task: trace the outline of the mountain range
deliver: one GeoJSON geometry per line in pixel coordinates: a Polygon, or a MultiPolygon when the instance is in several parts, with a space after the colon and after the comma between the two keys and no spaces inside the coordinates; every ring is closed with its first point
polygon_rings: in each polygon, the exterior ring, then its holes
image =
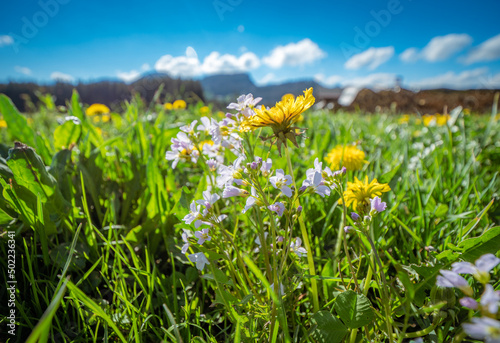
{"type": "Polygon", "coordinates": [[[262,104],[271,105],[280,100],[283,95],[289,93],[296,95],[300,95],[305,90],[311,87],[314,87],[314,94],[322,94],[322,97],[333,98],[338,98],[342,91],[342,88],[327,88],[322,86],[313,80],[303,80],[263,86],[258,86],[253,82],[248,74],[242,73],[238,74],[225,74],[208,76],[200,80],[204,93],[205,97],[210,100],[232,101],[241,94],[246,94],[251,93],[256,97],[263,97],[262,104]]]}

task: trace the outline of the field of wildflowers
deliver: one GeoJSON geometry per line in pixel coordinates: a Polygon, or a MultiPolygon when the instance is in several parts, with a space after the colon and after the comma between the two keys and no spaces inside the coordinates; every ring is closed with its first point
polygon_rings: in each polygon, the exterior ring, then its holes
{"type": "Polygon", "coordinates": [[[300,95],[287,94],[273,107],[260,106],[261,99],[250,94],[241,96],[227,106],[227,112],[216,111],[211,104],[191,103],[181,99],[163,104],[158,97],[146,105],[138,97],[115,112],[102,104],[82,105],[76,92],[65,108],[56,107],[51,96],[42,96],[43,105],[35,115],[20,114],[7,97],[0,94],[0,221],[1,283],[16,286],[0,290],[3,300],[0,306],[1,340],[11,342],[355,342],[500,342],[500,225],[499,187],[500,133],[496,102],[490,114],[472,114],[457,107],[448,115],[416,116],[330,112],[316,109],[312,87],[300,95]]]}

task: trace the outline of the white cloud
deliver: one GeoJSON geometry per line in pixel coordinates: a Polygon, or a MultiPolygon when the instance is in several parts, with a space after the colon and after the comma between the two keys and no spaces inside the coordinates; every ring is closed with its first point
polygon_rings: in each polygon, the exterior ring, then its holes
{"type": "Polygon", "coordinates": [[[0,35],[0,47],[11,45],[14,43],[14,40],[12,36],[6,35],[0,35]]]}
{"type": "Polygon", "coordinates": [[[400,55],[400,59],[406,62],[413,62],[418,59],[422,59],[431,62],[443,61],[446,60],[464,49],[472,43],[472,38],[467,34],[449,34],[444,36],[439,36],[432,38],[426,46],[420,51],[415,48],[410,48],[406,50],[400,55]]]}
{"type": "Polygon", "coordinates": [[[156,62],[155,67],[157,71],[167,73],[174,77],[195,77],[204,74],[233,73],[249,71],[260,66],[260,60],[253,52],[247,52],[238,57],[233,55],[227,54],[222,55],[215,51],[210,53],[201,63],[196,52],[192,47],[188,47],[186,51],[186,56],[182,56],[174,57],[170,55],[163,56],[156,62]]]}
{"type": "Polygon", "coordinates": [[[50,77],[52,80],[66,82],[72,82],[74,81],[74,77],[68,74],[56,71],[56,72],[51,73],[50,77]]]}
{"type": "Polygon", "coordinates": [[[186,56],[189,58],[198,59],[198,56],[194,48],[190,46],[189,45],[186,49],[186,56]]]}
{"type": "Polygon", "coordinates": [[[147,63],[145,63],[141,66],[141,70],[144,71],[149,71],[151,68],[149,64],[147,63]]]}
{"type": "Polygon", "coordinates": [[[413,62],[417,60],[418,60],[419,56],[418,49],[414,48],[409,48],[399,55],[399,57],[400,59],[405,62],[413,62]]]}
{"type": "Polygon", "coordinates": [[[373,70],[382,64],[388,61],[394,54],[394,47],[390,46],[389,47],[377,48],[372,47],[358,54],[353,55],[352,57],[348,59],[344,65],[345,69],[357,70],[363,67],[368,67],[369,70],[373,70]]]}
{"type": "Polygon", "coordinates": [[[500,59],[500,34],[485,41],[475,48],[463,59],[466,64],[470,64],[478,62],[489,61],[500,59]]]}
{"type": "Polygon", "coordinates": [[[26,75],[31,75],[32,73],[31,69],[27,68],[28,67],[15,66],[14,68],[16,72],[26,75]]]}
{"type": "Polygon", "coordinates": [[[140,72],[136,70],[132,70],[128,72],[117,72],[117,77],[127,83],[132,82],[136,80],[141,76],[141,72],[140,72]]]}
{"type": "Polygon", "coordinates": [[[327,77],[323,74],[317,74],[314,76],[314,80],[317,82],[327,86],[332,86],[340,84],[343,79],[344,78],[338,75],[334,75],[327,77]]]}
{"type": "Polygon", "coordinates": [[[461,51],[472,43],[472,39],[469,35],[465,34],[447,34],[449,35],[435,37],[427,44],[421,52],[422,58],[430,62],[433,62],[445,60],[452,56],[461,51]]]}
{"type": "Polygon", "coordinates": [[[414,88],[421,88],[425,89],[440,88],[466,89],[477,88],[500,88],[500,73],[494,75],[488,74],[488,68],[478,68],[476,69],[464,71],[458,74],[452,71],[433,77],[423,79],[419,81],[411,82],[410,86],[414,88]]]}
{"type": "Polygon", "coordinates": [[[266,85],[273,81],[275,81],[275,74],[273,73],[268,73],[258,81],[259,86],[260,85],[266,85]]]}
{"type": "Polygon", "coordinates": [[[197,76],[201,74],[201,65],[196,53],[192,47],[188,47],[186,50],[186,56],[182,56],[174,57],[170,55],[165,55],[161,57],[155,64],[155,70],[159,72],[163,72],[167,73],[173,77],[193,77],[197,76]]]}
{"type": "Polygon", "coordinates": [[[220,55],[220,53],[213,51],[205,58],[201,67],[203,73],[206,74],[232,73],[250,71],[248,70],[254,69],[260,66],[260,60],[255,54],[251,52],[247,52],[238,57],[228,54],[220,55]]]}
{"type": "Polygon", "coordinates": [[[274,69],[280,68],[286,65],[294,66],[298,66],[311,63],[326,56],[326,52],[320,49],[318,45],[307,38],[295,43],[290,43],[284,46],[279,46],[273,49],[270,54],[262,59],[263,63],[274,69]]]}

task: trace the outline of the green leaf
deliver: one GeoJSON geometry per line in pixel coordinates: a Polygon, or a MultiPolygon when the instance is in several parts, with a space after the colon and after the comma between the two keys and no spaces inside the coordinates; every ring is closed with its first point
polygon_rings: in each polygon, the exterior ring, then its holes
{"type": "Polygon", "coordinates": [[[233,285],[233,281],[229,279],[228,278],[220,269],[215,269],[214,267],[215,273],[213,274],[205,274],[201,275],[201,278],[208,280],[215,280],[219,283],[229,285],[233,285]]]}
{"type": "Polygon", "coordinates": [[[32,148],[17,142],[15,148],[9,150],[9,156],[7,163],[13,174],[13,179],[12,188],[8,190],[4,188],[4,197],[22,216],[21,218],[29,225],[33,225],[35,221],[35,213],[38,207],[38,201],[42,203],[45,231],[48,234],[55,233],[55,223],[60,221],[60,219],[70,213],[71,204],[66,201],[62,195],[55,179],[52,175],[47,172],[46,168],[41,159],[32,148]]]}
{"type": "Polygon", "coordinates": [[[344,325],[341,320],[334,316],[328,311],[320,311],[315,313],[311,319],[312,324],[315,325],[314,331],[312,333],[312,337],[319,342],[330,343],[336,343],[341,342],[344,337],[348,331],[344,325]]]}
{"type": "Polygon", "coordinates": [[[76,144],[80,138],[82,131],[82,125],[72,120],[66,120],[63,124],[58,126],[54,132],[54,145],[57,151],[65,148],[69,148],[71,144],[76,144]]]}
{"type": "Polygon", "coordinates": [[[55,193],[56,180],[49,174],[48,174],[41,159],[32,148],[25,145],[17,143],[15,148],[9,150],[9,157],[7,161],[9,167],[13,173],[15,180],[18,185],[26,188],[36,195],[40,197],[44,203],[55,193]]]}
{"type": "Polygon", "coordinates": [[[448,205],[440,203],[437,207],[435,212],[434,215],[439,218],[444,217],[447,213],[449,208],[448,205]]]}
{"type": "Polygon", "coordinates": [[[70,291],[71,296],[75,301],[79,301],[84,305],[95,315],[103,319],[115,333],[122,342],[128,342],[123,335],[120,330],[113,321],[103,309],[94,301],[90,298],[70,281],[68,281],[67,285],[70,291]]]}
{"type": "Polygon", "coordinates": [[[17,109],[10,99],[4,94],[0,94],[0,113],[3,117],[7,124],[9,133],[16,139],[28,145],[35,146],[35,136],[33,130],[29,126],[26,119],[23,115],[19,113],[17,109]]]}
{"type": "Polygon", "coordinates": [[[0,208],[0,225],[6,225],[11,222],[13,218],[5,212],[0,208]]]}
{"type": "Polygon", "coordinates": [[[220,304],[224,305],[233,303],[238,301],[240,300],[228,292],[224,290],[220,289],[219,288],[216,292],[216,297],[213,303],[214,304],[220,304]],[[223,300],[222,298],[223,296],[223,300]]]}
{"type": "Polygon", "coordinates": [[[461,242],[458,247],[464,249],[461,258],[467,261],[471,262],[476,260],[481,256],[488,253],[497,253],[499,249],[500,245],[500,226],[496,226],[483,233],[481,236],[474,238],[467,239],[461,242]]]}
{"type": "Polygon", "coordinates": [[[390,171],[384,174],[378,179],[379,183],[389,183],[393,178],[399,170],[402,164],[399,164],[390,171]]]}
{"type": "Polygon", "coordinates": [[[71,106],[70,110],[72,115],[76,117],[82,121],[86,119],[83,110],[81,106],[79,95],[77,91],[73,89],[73,93],[71,99],[71,106]]]}
{"type": "Polygon", "coordinates": [[[335,309],[337,313],[342,320],[349,328],[354,329],[367,325],[374,319],[375,313],[371,306],[370,300],[364,295],[355,293],[354,291],[349,290],[342,293],[336,298],[335,309]]]}

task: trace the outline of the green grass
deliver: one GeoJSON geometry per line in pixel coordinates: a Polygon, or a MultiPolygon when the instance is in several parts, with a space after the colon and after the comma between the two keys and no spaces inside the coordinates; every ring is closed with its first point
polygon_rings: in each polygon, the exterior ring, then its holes
{"type": "MultiPolygon", "coordinates": [[[[7,256],[7,231],[16,231],[16,336],[5,335],[7,300],[0,304],[1,341],[15,342],[159,342],[261,342],[270,340],[298,342],[334,342],[338,336],[349,342],[361,342],[366,338],[384,342],[384,314],[380,288],[370,268],[369,243],[353,234],[347,236],[349,250],[359,283],[365,283],[363,291],[355,288],[340,236],[343,231],[342,208],[335,193],[324,199],[318,196],[301,197],[303,227],[309,239],[315,274],[311,273],[307,258],[290,260],[287,295],[280,300],[269,288],[263,253],[254,253],[257,230],[251,214],[241,215],[242,204],[232,199],[219,200],[220,210],[230,216],[224,225],[245,260],[239,260],[235,249],[213,248],[220,256],[201,274],[180,251],[182,229],[195,230],[182,222],[191,200],[199,199],[207,186],[206,173],[201,165],[181,163],[174,171],[164,156],[181,125],[199,118],[200,103],[185,110],[165,112],[158,103],[144,104],[138,99],[124,105],[122,114],[112,114],[111,122],[94,124],[85,114],[76,93],[64,114],[56,111],[49,101],[28,121],[5,96],[0,95],[0,112],[9,127],[0,129],[0,192],[0,256],[7,256]],[[359,303],[365,303],[372,318],[358,328],[350,328],[342,304],[352,302],[350,289],[359,303]],[[250,283],[230,284],[230,280],[247,278],[261,290],[249,297],[250,283]],[[55,121],[69,115],[79,118],[80,125],[69,121],[62,125],[55,121]],[[273,315],[279,317],[272,330],[268,322],[273,315]],[[29,146],[13,146],[16,140],[29,146]],[[271,303],[281,305],[273,310],[271,303]]],[[[465,115],[457,110],[448,125],[425,127],[412,118],[409,123],[399,124],[397,116],[308,111],[299,126],[309,128],[299,142],[300,148],[291,148],[291,163],[299,186],[316,157],[323,161],[331,147],[357,142],[369,161],[361,171],[347,172],[347,181],[367,176],[389,184],[392,190],[382,197],[389,207],[373,222],[373,239],[383,267],[390,295],[392,324],[401,334],[395,341],[422,335],[425,340],[443,342],[463,336],[460,325],[472,314],[458,305],[459,291],[435,289],[435,275],[459,259],[473,261],[486,252],[498,253],[500,242],[499,170],[500,154],[500,124],[494,115],[465,115]]],[[[256,155],[265,156],[270,146],[252,135],[251,140],[256,155]]],[[[287,169],[287,161],[272,147],[273,169],[287,169]]],[[[7,283],[7,258],[1,258],[0,283],[7,283]]],[[[494,287],[499,290],[499,267],[495,268],[494,287]]],[[[299,223],[295,224],[294,237],[302,234],[299,223]]],[[[5,288],[0,289],[1,299],[8,299],[5,288]]]]}

